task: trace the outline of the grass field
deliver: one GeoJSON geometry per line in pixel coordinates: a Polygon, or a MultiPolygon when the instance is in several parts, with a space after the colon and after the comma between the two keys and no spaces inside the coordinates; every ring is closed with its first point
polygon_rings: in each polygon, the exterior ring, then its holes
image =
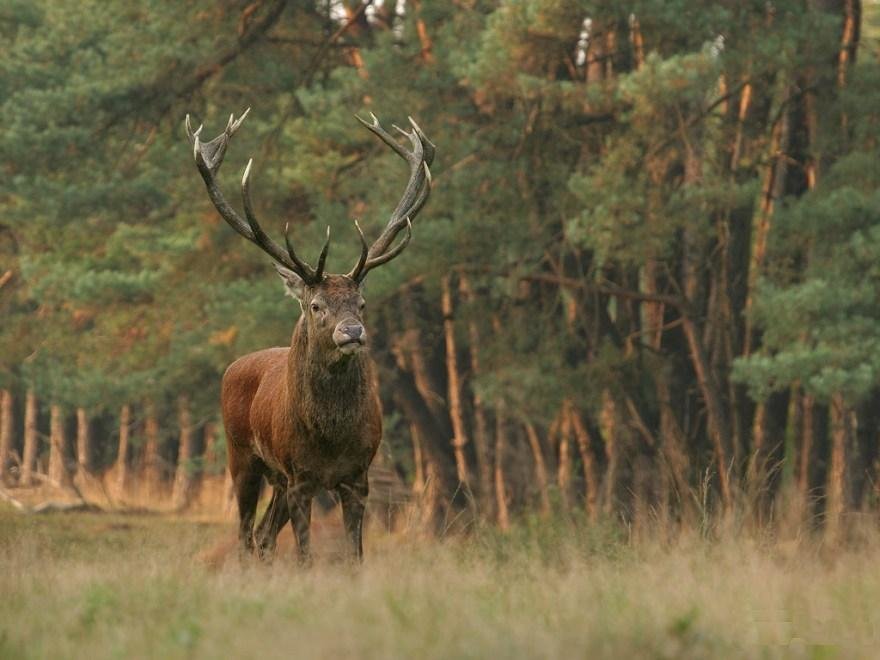
{"type": "Polygon", "coordinates": [[[329,522],[316,531],[316,565],[305,571],[293,565],[289,541],[272,566],[239,566],[231,550],[232,526],[163,517],[96,514],[25,515],[0,507],[0,658],[93,658],[115,657],[480,658],[535,657],[596,658],[692,658],[719,657],[880,658],[880,550],[872,543],[836,552],[813,551],[807,542],[796,548],[744,540],[716,544],[699,540],[633,544],[604,528],[559,523],[522,523],[506,536],[489,531],[442,542],[372,532],[367,539],[367,563],[358,569],[336,560],[336,527],[329,522]]]}

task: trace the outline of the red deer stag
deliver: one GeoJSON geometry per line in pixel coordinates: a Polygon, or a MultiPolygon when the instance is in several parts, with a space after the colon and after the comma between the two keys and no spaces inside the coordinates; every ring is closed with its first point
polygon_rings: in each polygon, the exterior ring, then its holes
{"type": "Polygon", "coordinates": [[[271,256],[288,292],[300,302],[302,313],[295,326],[289,348],[271,348],[246,355],[228,366],[222,381],[222,411],[227,437],[228,461],[239,509],[239,540],[242,556],[256,551],[262,557],[271,557],[279,531],[290,519],[297,542],[300,561],[308,562],[311,500],[320,488],[336,491],[341,501],[344,525],[354,558],[362,560],[362,523],[368,490],[368,470],[382,436],[381,408],[371,361],[367,355],[368,336],[363,323],[364,300],[362,286],[368,272],[401,254],[411,238],[411,221],[427,201],[431,188],[430,166],[435,148],[412,119],[410,131],[399,130],[412,145],[406,149],[384,130],[375,116],[362,123],[409,164],[410,176],[403,195],[381,235],[369,248],[357,222],[362,250],[355,267],[345,275],[324,274],[330,238],[329,232],[314,268],[298,257],[285,228],[286,250],[269,238],[257,222],[248,190],[252,159],[244,170],[241,186],[245,219],[227,202],[215,179],[231,138],[250,110],[237,119],[231,116],[224,132],[209,142],[200,141],[201,126],[194,132],[187,115],[186,126],[197,166],[216,210],[232,228],[271,256]],[[274,486],[270,505],[254,534],[255,513],[263,477],[274,486]],[[407,230],[395,247],[394,242],[401,230],[407,230]]]}

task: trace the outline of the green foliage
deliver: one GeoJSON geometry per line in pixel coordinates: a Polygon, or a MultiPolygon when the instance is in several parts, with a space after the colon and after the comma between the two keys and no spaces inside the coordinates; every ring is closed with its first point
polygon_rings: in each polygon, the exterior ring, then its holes
{"type": "MultiPolygon", "coordinates": [[[[86,3],[8,2],[0,10],[0,213],[0,272],[16,276],[0,290],[0,386],[30,386],[67,405],[109,410],[144,397],[166,402],[187,391],[199,418],[215,417],[219,377],[229,361],[251,350],[286,343],[300,308],[284,297],[267,258],[217,218],[196,171],[181,124],[188,111],[212,138],[231,112],[253,111],[231,145],[218,180],[235,206],[241,171],[253,156],[252,195],[264,229],[278,238],[288,221],[299,252],[313,261],[328,225],[332,231],[329,270],[346,273],[360,249],[351,221],[358,218],[368,237],[376,237],[400,196],[407,172],[403,161],[359,126],[353,115],[375,112],[386,126],[414,117],[438,146],[432,199],[416,223],[406,255],[369,275],[370,319],[387,334],[376,349],[391,352],[404,327],[398,304],[415,283],[431,302],[418,323],[439,391],[444,390],[438,284],[441,275],[470,278],[477,299],[456,298],[459,351],[464,359],[479,350],[482,370],[473,374],[462,358],[466,389],[548,424],[567,398],[595,420],[606,393],[654,425],[663,402],[680,412],[683,437],[706,439],[692,355],[679,329],[683,308],[692,315],[722,393],[732,375],[759,398],[797,383],[823,400],[839,392],[852,402],[865,401],[880,386],[880,320],[877,307],[880,247],[879,67],[863,50],[844,87],[837,82],[841,15],[796,1],[759,2],[556,0],[413,4],[402,17],[389,14],[344,29],[323,3],[290,3],[268,24],[276,3],[176,3],[154,0],[110,5],[92,0],[86,3]],[[791,122],[789,186],[780,192],[761,279],[749,274],[753,219],[760,215],[773,139],[782,116],[791,122]],[[657,294],[680,301],[660,309],[660,340],[651,341],[646,308],[657,294]],[[756,350],[742,360],[745,299],[759,332],[756,350]],[[820,120],[815,138],[805,126],[806,94],[812,94],[820,120]],[[804,195],[806,162],[819,163],[820,186],[804,195]],[[753,100],[742,118],[738,104],[747,85],[753,100]],[[657,267],[653,291],[646,291],[647,266],[657,267]],[[662,382],[674,390],[666,403],[657,391],[662,382]]],[[[708,442],[693,441],[700,461],[708,442]]],[[[389,427],[403,437],[406,422],[389,427]]]]}

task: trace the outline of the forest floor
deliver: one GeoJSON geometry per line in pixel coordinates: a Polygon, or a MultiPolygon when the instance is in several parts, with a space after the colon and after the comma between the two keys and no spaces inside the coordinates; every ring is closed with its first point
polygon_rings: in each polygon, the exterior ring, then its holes
{"type": "Polygon", "coordinates": [[[306,571],[294,565],[289,528],[275,564],[240,566],[235,557],[232,525],[164,516],[75,513],[27,515],[0,503],[0,658],[146,657],[451,658],[564,657],[617,658],[791,657],[802,658],[880,658],[880,543],[868,542],[834,552],[742,538],[724,543],[693,538],[672,542],[628,541],[620,531],[561,522],[522,522],[507,534],[489,531],[443,541],[370,529],[365,566],[357,569],[339,560],[339,534],[335,515],[318,525],[314,537],[315,565],[306,571]]]}

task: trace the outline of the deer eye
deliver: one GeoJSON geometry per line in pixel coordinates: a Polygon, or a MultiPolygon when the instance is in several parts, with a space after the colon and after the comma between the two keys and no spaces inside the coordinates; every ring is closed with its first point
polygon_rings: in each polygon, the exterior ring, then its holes
{"type": "Polygon", "coordinates": [[[362,300],[362,301],[359,302],[359,309],[362,310],[365,308],[366,304],[366,302],[362,300]]]}
{"type": "Polygon", "coordinates": [[[318,304],[314,303],[311,304],[311,309],[313,313],[317,313],[320,311],[320,307],[318,304]]]}

